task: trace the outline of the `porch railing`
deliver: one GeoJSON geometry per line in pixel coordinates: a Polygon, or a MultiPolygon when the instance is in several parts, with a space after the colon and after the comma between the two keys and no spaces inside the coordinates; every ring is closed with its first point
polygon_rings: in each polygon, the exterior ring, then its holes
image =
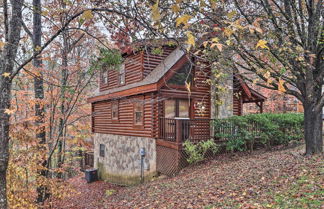
{"type": "Polygon", "coordinates": [[[232,121],[227,121],[223,119],[219,120],[217,120],[217,122],[214,126],[214,134],[215,138],[221,141],[227,141],[227,140],[236,138],[242,136],[242,133],[249,134],[250,136],[257,137],[255,138],[260,137],[261,131],[262,133],[261,129],[260,124],[254,121],[251,121],[250,123],[243,126],[236,124],[232,121]]]}
{"type": "MultiPolygon", "coordinates": [[[[181,143],[188,139],[192,141],[198,141],[203,140],[214,139],[218,141],[226,141],[239,135],[240,127],[231,122],[219,120],[218,121],[223,121],[216,124],[213,123],[217,121],[215,119],[187,119],[177,118],[173,119],[169,118],[159,118],[159,138],[168,141],[174,142],[181,143]]],[[[260,126],[257,122],[252,122],[246,129],[249,133],[256,137],[260,134],[260,126]]]]}
{"type": "Polygon", "coordinates": [[[159,123],[159,138],[168,141],[180,143],[188,139],[193,141],[200,140],[206,140],[212,138],[212,133],[211,129],[212,125],[211,126],[212,119],[187,119],[177,118],[173,119],[169,118],[160,118],[159,123]]]}

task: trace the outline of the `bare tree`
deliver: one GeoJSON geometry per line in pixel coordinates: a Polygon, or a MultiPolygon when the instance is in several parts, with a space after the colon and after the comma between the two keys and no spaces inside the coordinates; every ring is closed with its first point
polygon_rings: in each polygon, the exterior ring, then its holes
{"type": "Polygon", "coordinates": [[[0,60],[0,208],[7,208],[6,185],[6,173],[8,165],[9,155],[8,147],[9,139],[9,116],[11,93],[11,86],[12,82],[11,75],[14,71],[15,63],[15,58],[17,53],[20,36],[21,29],[22,25],[21,21],[22,17],[22,12],[23,0],[12,0],[11,3],[12,10],[11,11],[10,20],[8,13],[8,4],[6,0],[5,0],[3,10],[4,8],[4,22],[6,26],[5,29],[5,44],[2,50],[1,48],[0,51],[1,55],[0,60]]]}

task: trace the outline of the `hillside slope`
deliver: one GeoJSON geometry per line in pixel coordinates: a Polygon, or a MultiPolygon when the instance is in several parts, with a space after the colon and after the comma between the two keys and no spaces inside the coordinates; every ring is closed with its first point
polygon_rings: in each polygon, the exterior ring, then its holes
{"type": "MultiPolygon", "coordinates": [[[[303,146],[293,148],[273,151],[258,150],[252,154],[243,153],[233,154],[225,154],[218,156],[216,160],[211,161],[184,169],[177,177],[161,179],[142,185],[133,187],[116,189],[103,192],[102,197],[94,199],[90,204],[80,206],[80,208],[313,208],[324,208],[324,163],[323,156],[317,156],[310,158],[306,158],[302,156],[303,150],[303,146]]],[[[91,198],[91,194],[87,199],[91,198]]]]}
{"type": "Polygon", "coordinates": [[[311,158],[305,158],[302,154],[304,149],[300,146],[295,148],[268,152],[264,151],[258,151],[250,155],[246,153],[233,155],[225,154],[210,162],[197,166],[186,169],[179,175],[172,178],[160,180],[136,187],[124,189],[109,197],[104,199],[104,204],[100,207],[111,208],[324,208],[324,165],[323,156],[318,156],[311,158]]]}

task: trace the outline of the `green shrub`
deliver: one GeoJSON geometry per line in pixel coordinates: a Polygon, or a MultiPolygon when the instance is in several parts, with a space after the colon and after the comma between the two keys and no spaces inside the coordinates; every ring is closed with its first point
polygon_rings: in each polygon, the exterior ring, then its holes
{"type": "Polygon", "coordinates": [[[215,120],[214,124],[215,136],[218,138],[225,139],[226,150],[231,151],[244,151],[249,149],[251,152],[256,144],[262,144],[269,148],[274,145],[287,144],[293,140],[298,140],[303,138],[303,115],[294,113],[276,114],[265,113],[263,114],[253,114],[242,116],[235,116],[225,119],[215,120]]]}
{"type": "Polygon", "coordinates": [[[209,139],[211,140],[201,141],[197,143],[194,143],[188,140],[186,140],[183,144],[185,153],[188,155],[187,160],[190,164],[197,163],[205,159],[205,156],[208,151],[210,151],[214,154],[216,154],[218,150],[218,146],[214,141],[214,140],[209,139]]]}
{"type": "Polygon", "coordinates": [[[229,151],[233,152],[236,151],[245,151],[246,149],[246,142],[241,138],[236,138],[234,139],[229,139],[226,143],[226,150],[229,151]]]}

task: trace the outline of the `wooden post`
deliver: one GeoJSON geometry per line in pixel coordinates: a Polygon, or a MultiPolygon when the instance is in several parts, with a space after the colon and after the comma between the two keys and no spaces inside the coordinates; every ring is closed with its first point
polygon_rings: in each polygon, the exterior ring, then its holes
{"type": "Polygon", "coordinates": [[[182,120],[180,119],[176,119],[176,143],[180,144],[181,142],[182,144],[182,120]]]}
{"type": "Polygon", "coordinates": [[[176,126],[175,129],[176,133],[176,137],[177,151],[176,149],[177,155],[176,164],[177,168],[177,172],[181,170],[182,166],[181,168],[182,149],[182,140],[183,132],[182,128],[183,124],[183,120],[179,119],[175,119],[176,126]]]}
{"type": "Polygon", "coordinates": [[[263,113],[263,102],[261,102],[260,105],[260,113],[263,113]]]}

